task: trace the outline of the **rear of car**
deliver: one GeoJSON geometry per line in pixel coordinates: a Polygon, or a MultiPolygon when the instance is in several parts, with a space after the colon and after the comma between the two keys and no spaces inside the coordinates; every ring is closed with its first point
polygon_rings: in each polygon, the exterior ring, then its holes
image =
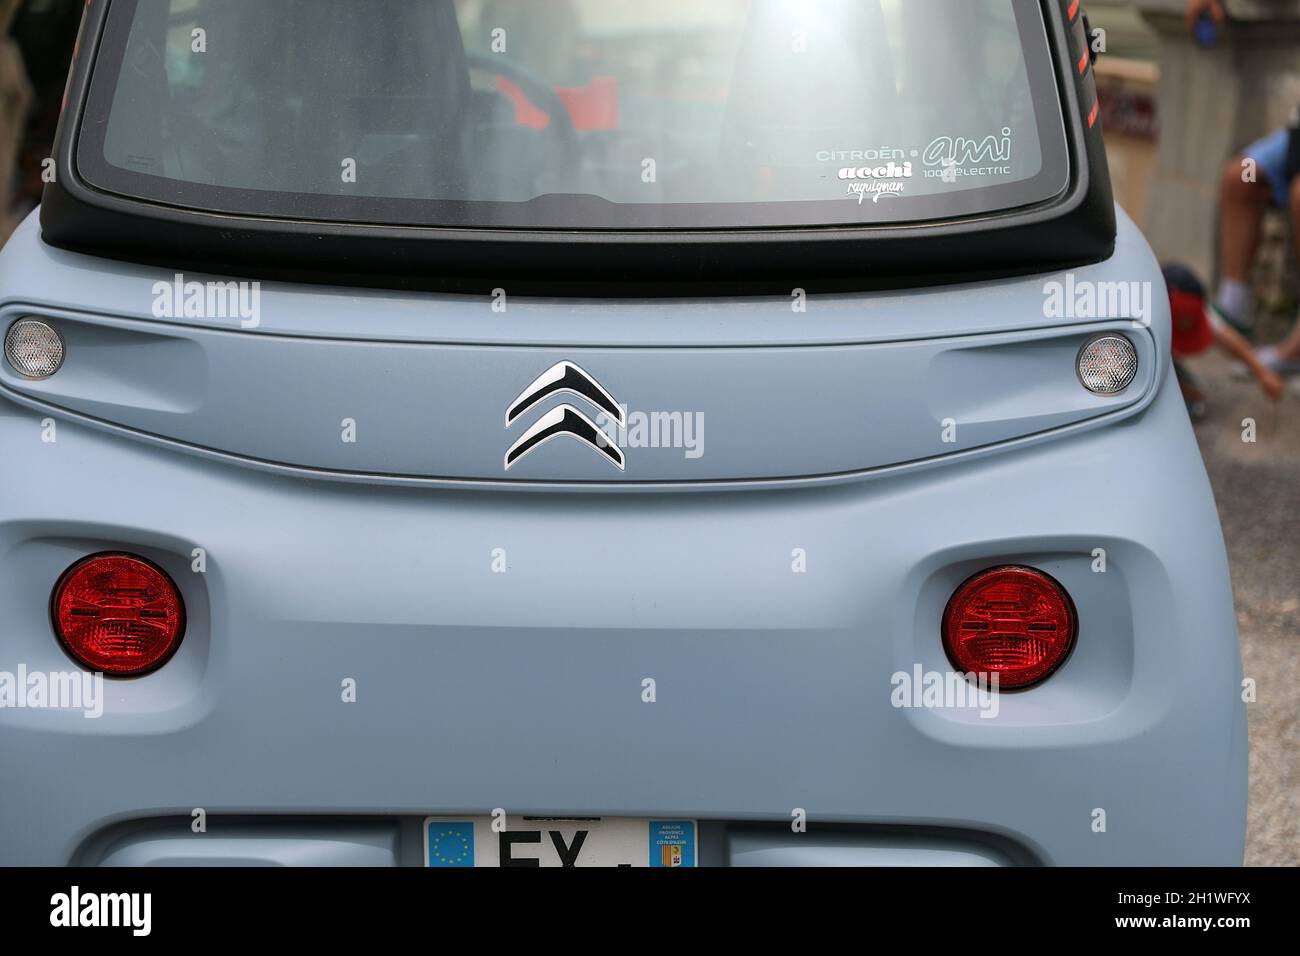
{"type": "Polygon", "coordinates": [[[0,711],[0,864],[259,863],[392,865],[1240,864],[1244,839],[1246,728],[1230,583],[1214,502],[1169,363],[1170,323],[1160,272],[1143,238],[1111,201],[1082,11],[1058,0],[684,0],[651,5],[580,0],[403,0],[373,9],[341,0],[90,0],[59,134],[56,182],[0,255],[0,607],[0,667],[13,691],[0,711]]]}

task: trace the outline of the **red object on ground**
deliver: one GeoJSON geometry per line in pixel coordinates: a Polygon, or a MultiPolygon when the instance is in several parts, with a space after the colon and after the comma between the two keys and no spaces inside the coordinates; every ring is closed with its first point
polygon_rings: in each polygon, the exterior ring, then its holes
{"type": "Polygon", "coordinates": [[[1184,358],[1202,353],[1214,343],[1214,333],[1206,313],[1206,303],[1202,297],[1191,292],[1170,288],[1169,297],[1171,310],[1172,330],[1171,351],[1175,357],[1184,358]]]}

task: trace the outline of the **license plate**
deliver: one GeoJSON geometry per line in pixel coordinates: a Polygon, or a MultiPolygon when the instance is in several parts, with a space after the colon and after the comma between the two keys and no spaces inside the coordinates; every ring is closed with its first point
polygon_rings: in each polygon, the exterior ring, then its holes
{"type": "Polygon", "coordinates": [[[425,865],[431,867],[487,867],[510,866],[543,867],[696,867],[696,822],[691,820],[659,820],[624,818],[460,817],[427,817],[424,822],[425,865]]]}

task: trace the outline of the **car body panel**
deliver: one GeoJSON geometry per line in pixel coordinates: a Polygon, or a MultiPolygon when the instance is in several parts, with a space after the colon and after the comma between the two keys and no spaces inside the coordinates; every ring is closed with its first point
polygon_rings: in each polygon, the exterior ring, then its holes
{"type": "MultiPolygon", "coordinates": [[[[49,380],[32,382],[0,367],[0,390],[14,398],[138,435],[266,465],[392,480],[717,483],[836,477],[972,452],[1139,412],[1154,394],[1166,350],[1167,306],[1147,278],[1143,303],[1127,292],[1156,268],[1130,221],[1123,240],[1133,252],[1079,271],[911,293],[823,295],[804,300],[595,301],[517,300],[498,315],[491,299],[366,293],[276,284],[259,287],[256,329],[233,319],[154,319],[150,307],[173,287],[221,279],[122,266],[103,276],[97,260],[24,241],[0,268],[7,297],[0,324],[28,314],[45,316],[84,359],[49,380]],[[564,361],[577,365],[646,423],[644,442],[677,437],[674,447],[632,447],[625,469],[612,469],[602,455],[555,442],[506,470],[503,455],[529,423],[505,424],[505,410],[537,375],[564,361]],[[1065,374],[1088,337],[1114,328],[1127,332],[1138,349],[1139,378],[1119,396],[1094,396],[1065,374]],[[1045,317],[1048,285],[1120,288],[1135,310],[1104,318],[1045,317]],[[56,307],[36,278],[51,268],[65,275],[56,307]],[[341,440],[344,420],[355,423],[356,441],[341,440]],[[555,330],[545,346],[536,339],[539,325],[555,330]]],[[[574,396],[557,394],[530,411],[530,421],[574,396]]],[[[601,409],[578,401],[594,417],[601,409]]]]}
{"type": "MultiPolygon", "coordinates": [[[[1239,864],[1245,835],[1245,713],[1228,570],[1210,488],[1175,384],[1164,360],[1131,411],[973,453],[820,480],[624,483],[609,474],[588,487],[588,448],[560,446],[559,479],[466,485],[294,472],[140,439],[4,392],[0,407],[0,605],[9,608],[0,669],[67,670],[71,665],[49,630],[47,595],[63,569],[88,552],[125,549],[155,560],[179,583],[190,613],[187,637],[169,665],[139,680],[106,682],[104,714],[0,708],[0,765],[17,781],[0,800],[0,845],[5,863],[56,864],[76,860],[106,830],[135,819],[169,818],[179,830],[200,807],[211,820],[308,816],[340,822],[382,816],[406,828],[427,814],[617,815],[787,826],[799,809],[817,826],[968,831],[1011,842],[1032,862],[1076,864],[1239,864]],[[949,669],[938,634],[944,601],[971,572],[1005,562],[1034,564],[1066,585],[1080,610],[1078,645],[1061,670],[1038,688],[999,695],[999,713],[894,706],[893,675],[949,669]],[[346,680],[355,681],[356,702],[342,700],[346,680]]],[[[305,333],[323,315],[317,338],[355,339],[363,325],[429,350],[475,346],[438,340],[451,323],[487,348],[519,347],[546,334],[525,317],[555,310],[539,370],[599,326],[593,345],[662,346],[713,303],[638,303],[626,323],[611,322],[602,303],[525,303],[495,325],[488,304],[283,287],[265,334],[305,333]]],[[[804,335],[885,343],[915,315],[921,345],[952,335],[962,317],[925,300],[883,293],[836,297],[800,316],[783,301],[747,330],[740,302],[681,338],[692,347],[790,342],[804,335]]],[[[30,222],[0,255],[5,301],[122,317],[122,288],[145,289],[150,272],[41,249],[30,222]]],[[[1046,328],[1042,276],[1001,280],[974,294],[1022,310],[963,307],[975,331],[1046,328]]],[[[493,453],[503,451],[503,414],[529,376],[487,397],[493,453]]],[[[1159,280],[1149,252],[1107,265],[1108,275],[1159,280]]],[[[1166,355],[1169,317],[1158,308],[1145,334],[1166,355]]],[[[702,369],[698,376],[723,395],[731,382],[702,369]]],[[[651,400],[669,405],[676,394],[670,377],[651,400]]]]}

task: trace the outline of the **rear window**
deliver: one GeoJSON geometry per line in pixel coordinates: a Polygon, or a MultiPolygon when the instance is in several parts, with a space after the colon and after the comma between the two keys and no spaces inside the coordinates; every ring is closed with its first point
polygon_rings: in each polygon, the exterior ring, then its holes
{"type": "Polygon", "coordinates": [[[76,155],[81,176],[94,188],[160,203],[248,216],[391,224],[543,229],[733,228],[904,222],[972,216],[1042,202],[1064,191],[1069,173],[1060,101],[1038,0],[274,0],[112,0],[76,155]]]}

